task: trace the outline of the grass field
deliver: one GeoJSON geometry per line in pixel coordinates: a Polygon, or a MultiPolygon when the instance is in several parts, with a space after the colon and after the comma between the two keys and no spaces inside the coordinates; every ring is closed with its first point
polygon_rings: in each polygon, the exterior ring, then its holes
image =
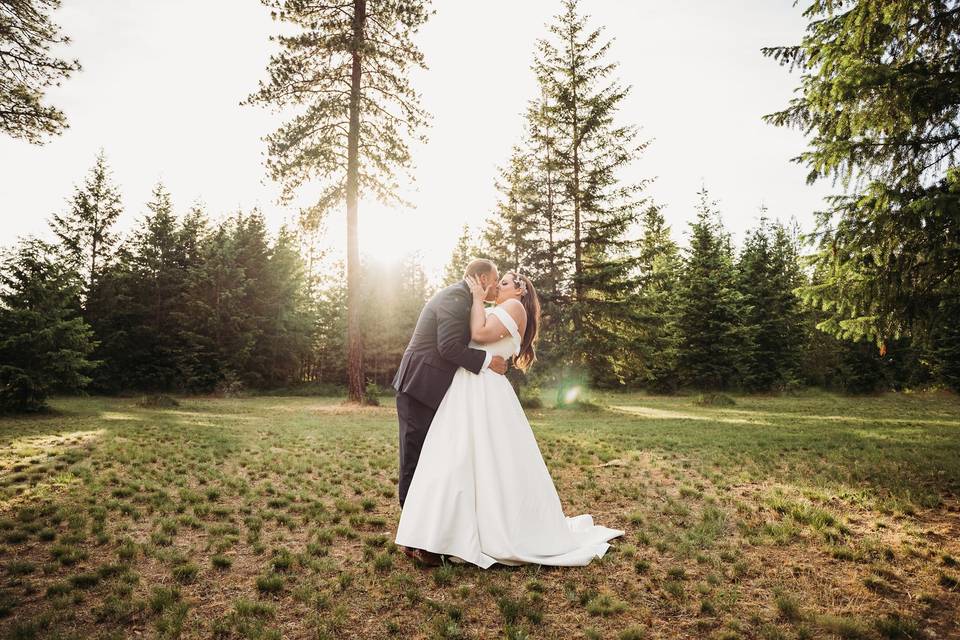
{"type": "Polygon", "coordinates": [[[19,638],[763,638],[959,638],[960,627],[960,399],[946,395],[893,395],[858,400],[833,396],[737,397],[733,407],[698,406],[692,397],[609,396],[597,399],[603,408],[529,410],[528,414],[568,515],[590,512],[600,524],[627,530],[605,557],[585,568],[495,567],[486,571],[460,565],[418,570],[391,543],[400,508],[396,500],[397,432],[394,407],[346,408],[335,398],[184,399],[173,409],[141,409],[133,399],[56,398],[52,415],[0,420],[0,637],[19,638]]]}

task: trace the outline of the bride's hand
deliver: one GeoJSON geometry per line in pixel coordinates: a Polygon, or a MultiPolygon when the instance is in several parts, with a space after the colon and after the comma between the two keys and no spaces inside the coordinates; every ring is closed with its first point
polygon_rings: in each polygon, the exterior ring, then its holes
{"type": "Polygon", "coordinates": [[[476,277],[467,275],[466,280],[470,288],[470,290],[473,296],[474,302],[483,302],[486,297],[486,290],[476,277]]]}

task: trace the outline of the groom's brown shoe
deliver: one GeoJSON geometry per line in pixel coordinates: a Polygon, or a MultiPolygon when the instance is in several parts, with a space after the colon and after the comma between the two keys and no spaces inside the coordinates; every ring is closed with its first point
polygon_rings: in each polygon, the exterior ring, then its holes
{"type": "Polygon", "coordinates": [[[442,563],[440,555],[421,549],[400,546],[401,551],[416,563],[423,566],[434,567],[438,566],[442,563]]]}

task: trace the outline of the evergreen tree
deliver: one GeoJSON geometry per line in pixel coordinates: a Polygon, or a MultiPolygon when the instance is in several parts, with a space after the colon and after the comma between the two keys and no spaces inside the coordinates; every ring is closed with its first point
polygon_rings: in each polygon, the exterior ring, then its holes
{"type": "Polygon", "coordinates": [[[428,297],[427,280],[417,255],[410,255],[402,260],[386,264],[366,263],[364,273],[364,298],[376,302],[378,314],[369,314],[364,320],[364,338],[368,356],[365,365],[369,380],[384,386],[389,385],[398,367],[423,305],[428,297]]]}
{"type": "Polygon", "coordinates": [[[258,350],[263,354],[264,368],[262,372],[263,385],[269,387],[283,386],[297,381],[296,377],[308,352],[311,326],[305,277],[305,266],[296,246],[296,238],[286,227],[281,229],[269,249],[267,268],[263,278],[256,287],[266,295],[264,314],[258,350]]]}
{"type": "Polygon", "coordinates": [[[957,61],[960,57],[960,6],[956,0],[917,2],[906,0],[851,0],[843,2],[816,0],[803,12],[810,22],[800,45],[766,48],[763,53],[801,72],[801,94],[784,109],[764,118],[776,126],[792,126],[813,134],[810,149],[795,159],[809,167],[809,182],[828,177],[843,184],[847,191],[831,199],[830,207],[819,215],[815,259],[823,279],[803,289],[804,299],[828,312],[820,327],[842,338],[875,340],[883,352],[885,342],[909,333],[926,343],[946,300],[955,299],[960,289],[960,170],[956,163],[960,142],[960,93],[956,91],[957,61]]]}
{"type": "Polygon", "coordinates": [[[550,134],[557,175],[567,209],[563,218],[572,243],[573,263],[571,299],[567,305],[576,342],[567,365],[575,369],[584,367],[599,384],[613,384],[624,380],[624,359],[632,340],[631,332],[636,326],[631,275],[635,265],[627,233],[639,217],[638,194],[646,183],[626,184],[618,179],[618,172],[635,159],[647,143],[636,144],[636,127],[616,125],[614,119],[629,89],[610,78],[619,65],[606,60],[611,43],[601,41],[602,29],[587,30],[587,18],[578,13],[578,0],[564,0],[563,11],[549,28],[552,38],[540,40],[534,68],[544,98],[536,129],[550,134]]]}
{"type": "Polygon", "coordinates": [[[639,242],[636,278],[637,296],[637,329],[632,358],[629,362],[630,381],[660,392],[675,391],[677,384],[676,358],[678,345],[676,304],[681,265],[678,246],[670,236],[670,230],[658,206],[650,206],[644,212],[642,220],[642,235],[639,242]]]}
{"type": "Polygon", "coordinates": [[[731,243],[705,187],[699,192],[700,202],[697,208],[697,220],[691,224],[691,239],[685,258],[677,302],[677,326],[680,339],[678,351],[678,366],[683,383],[699,389],[725,389],[735,384],[738,372],[737,364],[742,342],[739,324],[740,299],[737,291],[731,243]]]}
{"type": "Polygon", "coordinates": [[[106,267],[118,239],[111,229],[122,212],[119,190],[111,183],[105,155],[102,148],[82,188],[76,189],[70,205],[70,209],[66,214],[53,216],[50,226],[60,243],[62,252],[82,276],[85,286],[84,295],[85,299],[94,287],[101,271],[106,267]]]}
{"type": "Polygon", "coordinates": [[[53,247],[39,240],[27,240],[6,256],[0,268],[0,411],[36,411],[44,408],[49,394],[53,391],[78,391],[89,383],[88,373],[96,364],[88,359],[94,346],[92,332],[78,312],[81,284],[74,271],[53,256],[53,247]]]}
{"type": "Polygon", "coordinates": [[[68,126],[65,115],[57,108],[43,103],[46,90],[52,86],[59,86],[60,82],[82,68],[77,60],[67,61],[50,55],[51,48],[70,43],[70,38],[60,35],[60,29],[49,17],[61,4],[60,0],[4,0],[0,5],[0,130],[13,137],[42,145],[45,136],[57,135],[68,126]]]}
{"type": "Polygon", "coordinates": [[[313,365],[310,380],[339,385],[347,384],[347,369],[343,355],[346,345],[345,341],[347,321],[346,305],[347,295],[345,265],[341,262],[329,270],[331,276],[318,283],[313,298],[313,311],[314,323],[311,350],[313,365]]]}
{"type": "Polygon", "coordinates": [[[181,359],[185,349],[181,309],[187,279],[183,240],[172,206],[170,195],[162,184],[158,182],[147,205],[148,211],[139,228],[117,253],[116,261],[103,275],[103,285],[97,289],[97,306],[103,310],[93,318],[93,326],[101,344],[95,355],[106,362],[97,380],[97,386],[106,390],[118,391],[128,389],[153,390],[168,390],[182,387],[181,359]]]}
{"type": "Polygon", "coordinates": [[[201,247],[202,257],[199,268],[191,272],[187,284],[187,306],[190,310],[190,331],[195,337],[190,341],[195,345],[196,365],[184,372],[191,387],[211,390],[218,387],[222,390],[233,389],[245,379],[245,368],[254,340],[251,331],[250,310],[247,306],[247,291],[250,286],[247,271],[238,254],[236,239],[236,228],[244,217],[240,211],[226,220],[220,221],[206,236],[201,247]]]}
{"type": "Polygon", "coordinates": [[[347,220],[348,395],[351,401],[363,401],[364,383],[360,319],[360,259],[357,228],[358,200],[366,194],[387,201],[396,199],[395,169],[409,167],[410,156],[405,137],[416,134],[426,118],[408,78],[410,68],[424,67],[422,54],[412,42],[412,35],[429,18],[428,0],[400,2],[371,2],[355,0],[329,5],[293,0],[262,0],[272,10],[272,16],[296,27],[298,34],[277,36],[282,50],[271,58],[268,68],[270,78],[246,102],[267,103],[279,108],[295,105],[306,109],[267,138],[270,174],[282,184],[284,197],[289,200],[304,183],[319,177],[323,190],[312,210],[320,214],[345,201],[347,220]]]}
{"type": "Polygon", "coordinates": [[[936,320],[931,332],[930,341],[931,345],[930,352],[934,374],[944,385],[960,393],[960,320],[960,296],[947,298],[940,303],[936,320]]]}
{"type": "Polygon", "coordinates": [[[444,285],[452,284],[462,279],[467,266],[472,259],[479,257],[480,253],[480,249],[474,239],[469,224],[464,224],[462,230],[449,261],[445,268],[443,279],[444,285]]]}
{"type": "Polygon", "coordinates": [[[539,244],[539,218],[530,169],[531,157],[521,148],[515,146],[507,167],[500,169],[500,179],[495,183],[500,194],[495,214],[483,232],[486,256],[495,262],[501,272],[520,269],[536,281],[540,281],[538,265],[534,260],[539,244]]]}
{"type": "Polygon", "coordinates": [[[529,155],[526,159],[529,167],[528,179],[533,200],[532,213],[536,218],[535,228],[539,231],[538,243],[531,245],[529,262],[534,265],[544,321],[541,326],[541,334],[551,335],[551,325],[560,322],[559,312],[565,293],[565,285],[573,265],[572,246],[564,216],[567,203],[564,197],[561,170],[562,166],[556,131],[560,124],[554,121],[550,98],[542,94],[538,99],[531,101],[526,113],[529,155]]]}
{"type": "MultiPolygon", "coordinates": [[[[568,222],[569,203],[564,196],[561,156],[558,152],[556,129],[559,125],[553,120],[549,97],[542,94],[529,104],[526,114],[526,136],[523,145],[526,150],[524,171],[521,175],[523,188],[518,191],[527,202],[524,211],[534,232],[524,248],[525,258],[524,269],[535,281],[541,305],[541,319],[537,352],[537,366],[531,370],[532,379],[548,384],[558,383],[558,400],[565,402],[564,386],[571,382],[565,367],[578,360],[569,357],[575,350],[572,340],[570,305],[573,267],[573,245],[568,222]]],[[[525,381],[526,375],[518,377],[525,381]]]]}
{"type": "Polygon", "coordinates": [[[745,342],[740,359],[743,386],[748,390],[765,391],[782,387],[788,382],[796,379],[802,340],[802,320],[799,301],[793,290],[801,285],[796,243],[781,223],[771,223],[763,215],[758,226],[748,233],[738,263],[738,288],[742,303],[742,322],[745,342]]]}
{"type": "Polygon", "coordinates": [[[148,213],[139,232],[133,238],[134,259],[133,266],[139,286],[134,296],[142,313],[141,323],[135,328],[142,357],[138,359],[135,369],[138,388],[155,389],[170,389],[179,386],[179,354],[182,346],[177,313],[182,297],[185,280],[185,268],[177,218],[173,210],[170,194],[159,182],[154,188],[152,200],[147,204],[148,213]]]}
{"type": "MultiPolygon", "coordinates": [[[[211,391],[223,377],[222,362],[214,337],[215,333],[211,320],[216,315],[209,304],[210,292],[207,287],[215,284],[208,279],[212,262],[212,229],[203,207],[200,203],[195,203],[183,218],[178,231],[178,242],[182,250],[183,277],[182,302],[176,306],[174,313],[181,339],[177,365],[180,384],[184,389],[195,391],[211,391]]],[[[232,276],[239,278],[240,274],[235,271],[232,276]]]]}

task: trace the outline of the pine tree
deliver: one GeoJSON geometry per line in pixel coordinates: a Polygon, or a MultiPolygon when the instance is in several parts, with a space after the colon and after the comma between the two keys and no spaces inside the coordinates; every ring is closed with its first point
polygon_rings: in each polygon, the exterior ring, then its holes
{"type": "Polygon", "coordinates": [[[76,189],[70,205],[70,209],[66,214],[53,216],[50,226],[60,243],[62,252],[82,276],[85,285],[84,294],[85,300],[94,288],[101,272],[106,267],[118,239],[112,228],[123,211],[119,191],[111,182],[105,155],[102,148],[83,186],[76,189]]]}
{"type": "Polygon", "coordinates": [[[539,280],[540,270],[535,258],[539,244],[539,224],[541,220],[536,209],[537,203],[532,180],[530,157],[520,146],[514,148],[507,166],[502,168],[496,186],[500,194],[495,212],[484,230],[483,237],[486,256],[496,264],[501,272],[519,269],[535,280],[539,280]]]}
{"type": "Polygon", "coordinates": [[[265,298],[264,314],[259,341],[259,349],[264,355],[263,385],[269,387],[283,386],[295,382],[298,372],[308,353],[312,320],[309,314],[304,262],[297,250],[295,235],[284,227],[279,232],[269,248],[267,266],[263,279],[255,285],[265,298]]]}
{"type": "Polygon", "coordinates": [[[347,383],[347,371],[346,364],[342,356],[344,352],[347,320],[346,306],[347,294],[345,265],[341,262],[329,270],[331,276],[319,284],[314,293],[313,310],[314,323],[311,350],[314,366],[311,380],[334,385],[343,385],[347,383]]]}
{"type": "MultiPolygon", "coordinates": [[[[523,376],[521,382],[532,381],[558,385],[558,402],[565,403],[565,386],[574,383],[567,367],[578,360],[569,356],[575,351],[570,310],[571,291],[573,279],[573,245],[569,223],[569,202],[564,196],[561,156],[558,151],[556,130],[558,123],[553,120],[549,97],[543,93],[531,102],[526,112],[525,133],[521,148],[525,149],[521,188],[516,190],[524,199],[523,213],[529,227],[524,234],[524,271],[535,281],[541,305],[541,319],[537,352],[537,366],[531,370],[530,380],[523,376]]],[[[524,226],[514,223],[503,226],[524,226]]]]}
{"type": "Polygon", "coordinates": [[[766,48],[763,53],[801,72],[801,93],[784,109],[764,118],[775,126],[791,126],[812,134],[811,147],[795,159],[809,168],[808,182],[829,178],[844,185],[845,192],[831,199],[829,208],[819,214],[815,260],[823,279],[802,289],[805,300],[828,313],[819,327],[845,339],[873,339],[883,352],[885,342],[910,333],[925,342],[941,311],[941,301],[955,299],[960,289],[960,168],[956,164],[960,143],[960,94],[956,91],[957,61],[960,56],[960,7],[956,0],[917,2],[906,0],[852,0],[845,2],[815,0],[803,13],[810,23],[800,45],[766,48]]]}
{"type": "Polygon", "coordinates": [[[69,37],[60,35],[60,29],[49,17],[61,4],[60,0],[5,0],[0,6],[0,130],[15,138],[38,144],[45,142],[45,137],[59,134],[68,126],[65,115],[55,107],[43,104],[46,90],[82,69],[78,60],[67,61],[50,55],[50,48],[70,43],[69,37]]]}
{"type": "Polygon", "coordinates": [[[562,166],[556,131],[559,124],[554,121],[549,97],[542,94],[538,99],[531,101],[526,112],[526,121],[528,140],[525,144],[529,149],[527,160],[529,168],[529,181],[533,199],[532,212],[536,219],[536,227],[539,231],[538,242],[532,246],[530,261],[537,273],[537,282],[544,319],[542,329],[549,335],[552,320],[559,321],[558,311],[564,303],[565,283],[573,266],[572,245],[564,215],[566,203],[564,196],[561,170],[562,166]]]}
{"type": "Polygon", "coordinates": [[[748,233],[737,265],[738,287],[742,303],[742,321],[745,343],[740,358],[743,387],[753,391],[766,391],[781,387],[796,377],[802,333],[802,322],[799,311],[799,300],[792,291],[798,286],[798,257],[794,244],[781,224],[773,224],[762,214],[759,225],[748,233]]]}
{"type": "Polygon", "coordinates": [[[942,301],[938,309],[938,317],[932,329],[930,339],[930,350],[935,376],[947,387],[960,393],[960,321],[960,294],[956,297],[948,298],[942,301]]]}
{"type": "Polygon", "coordinates": [[[45,408],[48,395],[53,391],[78,391],[90,382],[89,373],[96,364],[88,358],[94,347],[92,331],[79,314],[80,282],[74,271],[54,257],[53,247],[39,240],[26,240],[8,254],[0,267],[0,412],[15,411],[37,411],[45,408]]]}
{"type": "Polygon", "coordinates": [[[147,213],[133,234],[119,249],[95,290],[95,304],[100,311],[90,319],[100,344],[95,355],[105,362],[96,379],[97,388],[108,391],[139,390],[161,391],[185,388],[184,361],[196,348],[189,340],[190,328],[183,320],[191,310],[186,299],[189,272],[188,251],[196,251],[193,241],[188,239],[174,214],[170,195],[162,184],[158,182],[147,205],[147,213]]]}
{"type": "Polygon", "coordinates": [[[805,310],[802,301],[797,292],[808,282],[803,272],[801,252],[802,241],[798,223],[792,218],[789,227],[778,220],[773,226],[772,249],[773,264],[772,271],[777,315],[780,320],[779,339],[784,385],[799,381],[799,364],[804,341],[804,331],[803,326],[806,320],[805,310]]]}
{"type": "Polygon", "coordinates": [[[204,238],[201,248],[201,259],[199,267],[189,273],[186,288],[187,307],[190,311],[190,331],[196,355],[195,365],[187,368],[184,374],[190,387],[209,391],[219,387],[221,391],[233,390],[247,378],[245,370],[254,341],[247,299],[251,283],[237,248],[236,229],[243,219],[242,211],[218,223],[204,238]]]}
{"type": "Polygon", "coordinates": [[[626,184],[618,179],[618,172],[635,159],[647,144],[636,144],[636,127],[615,125],[614,118],[629,89],[610,78],[619,65],[606,60],[611,43],[601,41],[602,29],[587,30],[587,18],[578,14],[578,1],[565,0],[562,12],[549,28],[552,38],[540,40],[534,70],[542,91],[543,103],[536,130],[549,133],[555,153],[557,175],[567,209],[562,218],[572,242],[573,266],[570,301],[566,306],[571,319],[576,344],[566,365],[575,369],[585,367],[596,383],[614,384],[624,379],[624,356],[632,340],[630,333],[636,325],[631,274],[635,266],[627,233],[639,217],[638,195],[646,183],[626,184]]]}
{"type": "Polygon", "coordinates": [[[471,231],[469,224],[464,224],[450,259],[445,268],[443,279],[445,285],[452,284],[462,279],[466,268],[471,260],[480,256],[481,251],[474,239],[474,235],[471,231]]]}
{"type": "Polygon", "coordinates": [[[660,392],[674,391],[677,386],[676,362],[678,345],[676,303],[681,265],[678,246],[672,239],[667,225],[659,207],[650,205],[644,212],[642,220],[642,235],[639,242],[636,278],[637,296],[637,335],[628,368],[630,372],[630,381],[660,392]]]}
{"type": "Polygon", "coordinates": [[[408,79],[409,69],[424,66],[422,54],[412,42],[412,35],[429,18],[428,0],[401,2],[368,2],[364,0],[345,0],[331,4],[319,4],[301,0],[264,0],[273,17],[293,25],[300,32],[276,37],[282,50],[271,58],[268,68],[270,78],[246,102],[267,103],[276,107],[303,106],[304,110],[267,138],[270,175],[282,183],[284,199],[289,200],[302,185],[318,177],[323,190],[312,210],[321,215],[343,201],[346,205],[347,225],[348,394],[351,401],[362,402],[365,383],[360,324],[360,263],[357,224],[358,200],[367,194],[385,201],[397,200],[395,171],[411,164],[406,139],[423,126],[426,116],[408,79]]]}
{"type": "Polygon", "coordinates": [[[182,253],[183,275],[182,302],[177,305],[173,313],[181,340],[179,345],[177,366],[180,385],[186,390],[206,392],[213,390],[222,377],[222,361],[214,341],[211,329],[211,319],[214,314],[208,303],[209,292],[206,287],[212,284],[208,279],[211,255],[210,248],[212,231],[203,204],[194,203],[181,221],[177,234],[182,253]]]}
{"type": "Polygon", "coordinates": [[[677,326],[680,338],[678,353],[678,368],[684,384],[701,389],[725,389],[735,384],[737,377],[737,364],[742,341],[739,325],[740,300],[736,287],[733,255],[729,235],[725,232],[714,202],[709,199],[709,194],[705,188],[699,192],[700,201],[697,208],[697,220],[690,225],[691,238],[686,253],[677,302],[677,326]]]}

